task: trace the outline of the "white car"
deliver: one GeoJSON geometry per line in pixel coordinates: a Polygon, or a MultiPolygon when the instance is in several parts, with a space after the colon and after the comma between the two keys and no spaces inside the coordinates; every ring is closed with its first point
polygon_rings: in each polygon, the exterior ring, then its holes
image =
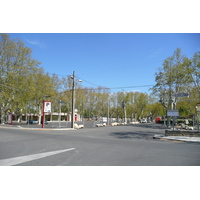
{"type": "Polygon", "coordinates": [[[141,123],[147,123],[147,121],[144,117],[142,120],[141,118],[141,123]]]}
{"type": "Polygon", "coordinates": [[[117,126],[121,124],[117,122],[113,122],[109,125],[113,126],[117,126]]]}

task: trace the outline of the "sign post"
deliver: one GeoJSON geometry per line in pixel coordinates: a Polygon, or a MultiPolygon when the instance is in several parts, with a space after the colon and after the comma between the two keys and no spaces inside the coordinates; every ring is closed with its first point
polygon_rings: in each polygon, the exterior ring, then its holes
{"type": "Polygon", "coordinates": [[[173,96],[177,97],[189,97],[189,93],[178,93],[173,96]]]}
{"type": "Polygon", "coordinates": [[[44,128],[45,117],[45,113],[50,113],[51,111],[51,101],[43,101],[43,110],[42,123],[42,128],[44,128]]]}
{"type": "Polygon", "coordinates": [[[173,116],[174,117],[175,116],[179,116],[179,114],[178,110],[167,110],[167,116],[173,116]]]}
{"type": "Polygon", "coordinates": [[[200,103],[197,103],[196,108],[196,116],[197,120],[196,118],[197,122],[197,128],[199,132],[200,126],[199,128],[200,118],[200,103]]]}
{"type": "Polygon", "coordinates": [[[179,116],[179,114],[178,110],[167,110],[167,116],[172,116],[173,118],[173,131],[174,129],[174,125],[175,117],[179,116]]]}

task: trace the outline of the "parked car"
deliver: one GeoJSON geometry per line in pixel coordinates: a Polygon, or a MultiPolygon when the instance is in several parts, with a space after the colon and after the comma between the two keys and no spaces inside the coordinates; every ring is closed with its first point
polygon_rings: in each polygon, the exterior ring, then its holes
{"type": "Polygon", "coordinates": [[[141,123],[147,123],[147,121],[144,117],[142,120],[141,118],[141,123]]]}
{"type": "MultiPolygon", "coordinates": [[[[44,124],[48,124],[48,122],[46,121],[44,121],[44,124]]],[[[43,121],[41,119],[41,125],[43,121]]]]}
{"type": "Polygon", "coordinates": [[[109,125],[114,126],[119,126],[121,124],[118,122],[113,122],[109,125]]]}
{"type": "Polygon", "coordinates": [[[37,121],[30,119],[27,121],[27,124],[37,124],[37,121]]]}

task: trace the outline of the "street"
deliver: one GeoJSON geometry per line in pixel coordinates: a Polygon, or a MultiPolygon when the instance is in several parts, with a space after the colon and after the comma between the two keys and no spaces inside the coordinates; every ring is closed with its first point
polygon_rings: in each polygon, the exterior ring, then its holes
{"type": "Polygon", "coordinates": [[[151,124],[139,124],[122,126],[91,128],[86,128],[78,130],[37,130],[14,128],[6,128],[0,127],[0,166],[7,166],[11,165],[20,166],[200,166],[200,144],[193,143],[156,140],[152,138],[154,134],[164,133],[164,129],[159,125],[153,123],[151,124]]]}

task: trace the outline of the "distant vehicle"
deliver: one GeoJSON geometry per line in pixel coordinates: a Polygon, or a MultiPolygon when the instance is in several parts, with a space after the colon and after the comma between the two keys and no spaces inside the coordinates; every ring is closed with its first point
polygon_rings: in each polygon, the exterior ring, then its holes
{"type": "Polygon", "coordinates": [[[142,120],[141,118],[141,123],[147,123],[147,121],[144,117],[142,120]]]}
{"type": "Polygon", "coordinates": [[[161,117],[156,117],[155,120],[156,123],[160,123],[161,117]]]}
{"type": "Polygon", "coordinates": [[[102,117],[102,121],[103,123],[107,123],[107,117],[102,117]]]}
{"type": "Polygon", "coordinates": [[[100,123],[95,125],[97,126],[95,127],[101,127],[106,126],[106,123],[100,123]]]}
{"type": "MultiPolygon", "coordinates": [[[[48,122],[46,121],[44,121],[44,124],[48,124],[48,122]]],[[[41,125],[43,121],[41,119],[41,125]]]]}
{"type": "Polygon", "coordinates": [[[151,120],[149,119],[148,118],[147,123],[151,123],[151,120]]]}
{"type": "Polygon", "coordinates": [[[117,122],[113,122],[109,125],[113,126],[117,126],[121,124],[117,122]]]}
{"type": "Polygon", "coordinates": [[[27,121],[27,124],[37,124],[37,121],[30,119],[27,121]]]}

